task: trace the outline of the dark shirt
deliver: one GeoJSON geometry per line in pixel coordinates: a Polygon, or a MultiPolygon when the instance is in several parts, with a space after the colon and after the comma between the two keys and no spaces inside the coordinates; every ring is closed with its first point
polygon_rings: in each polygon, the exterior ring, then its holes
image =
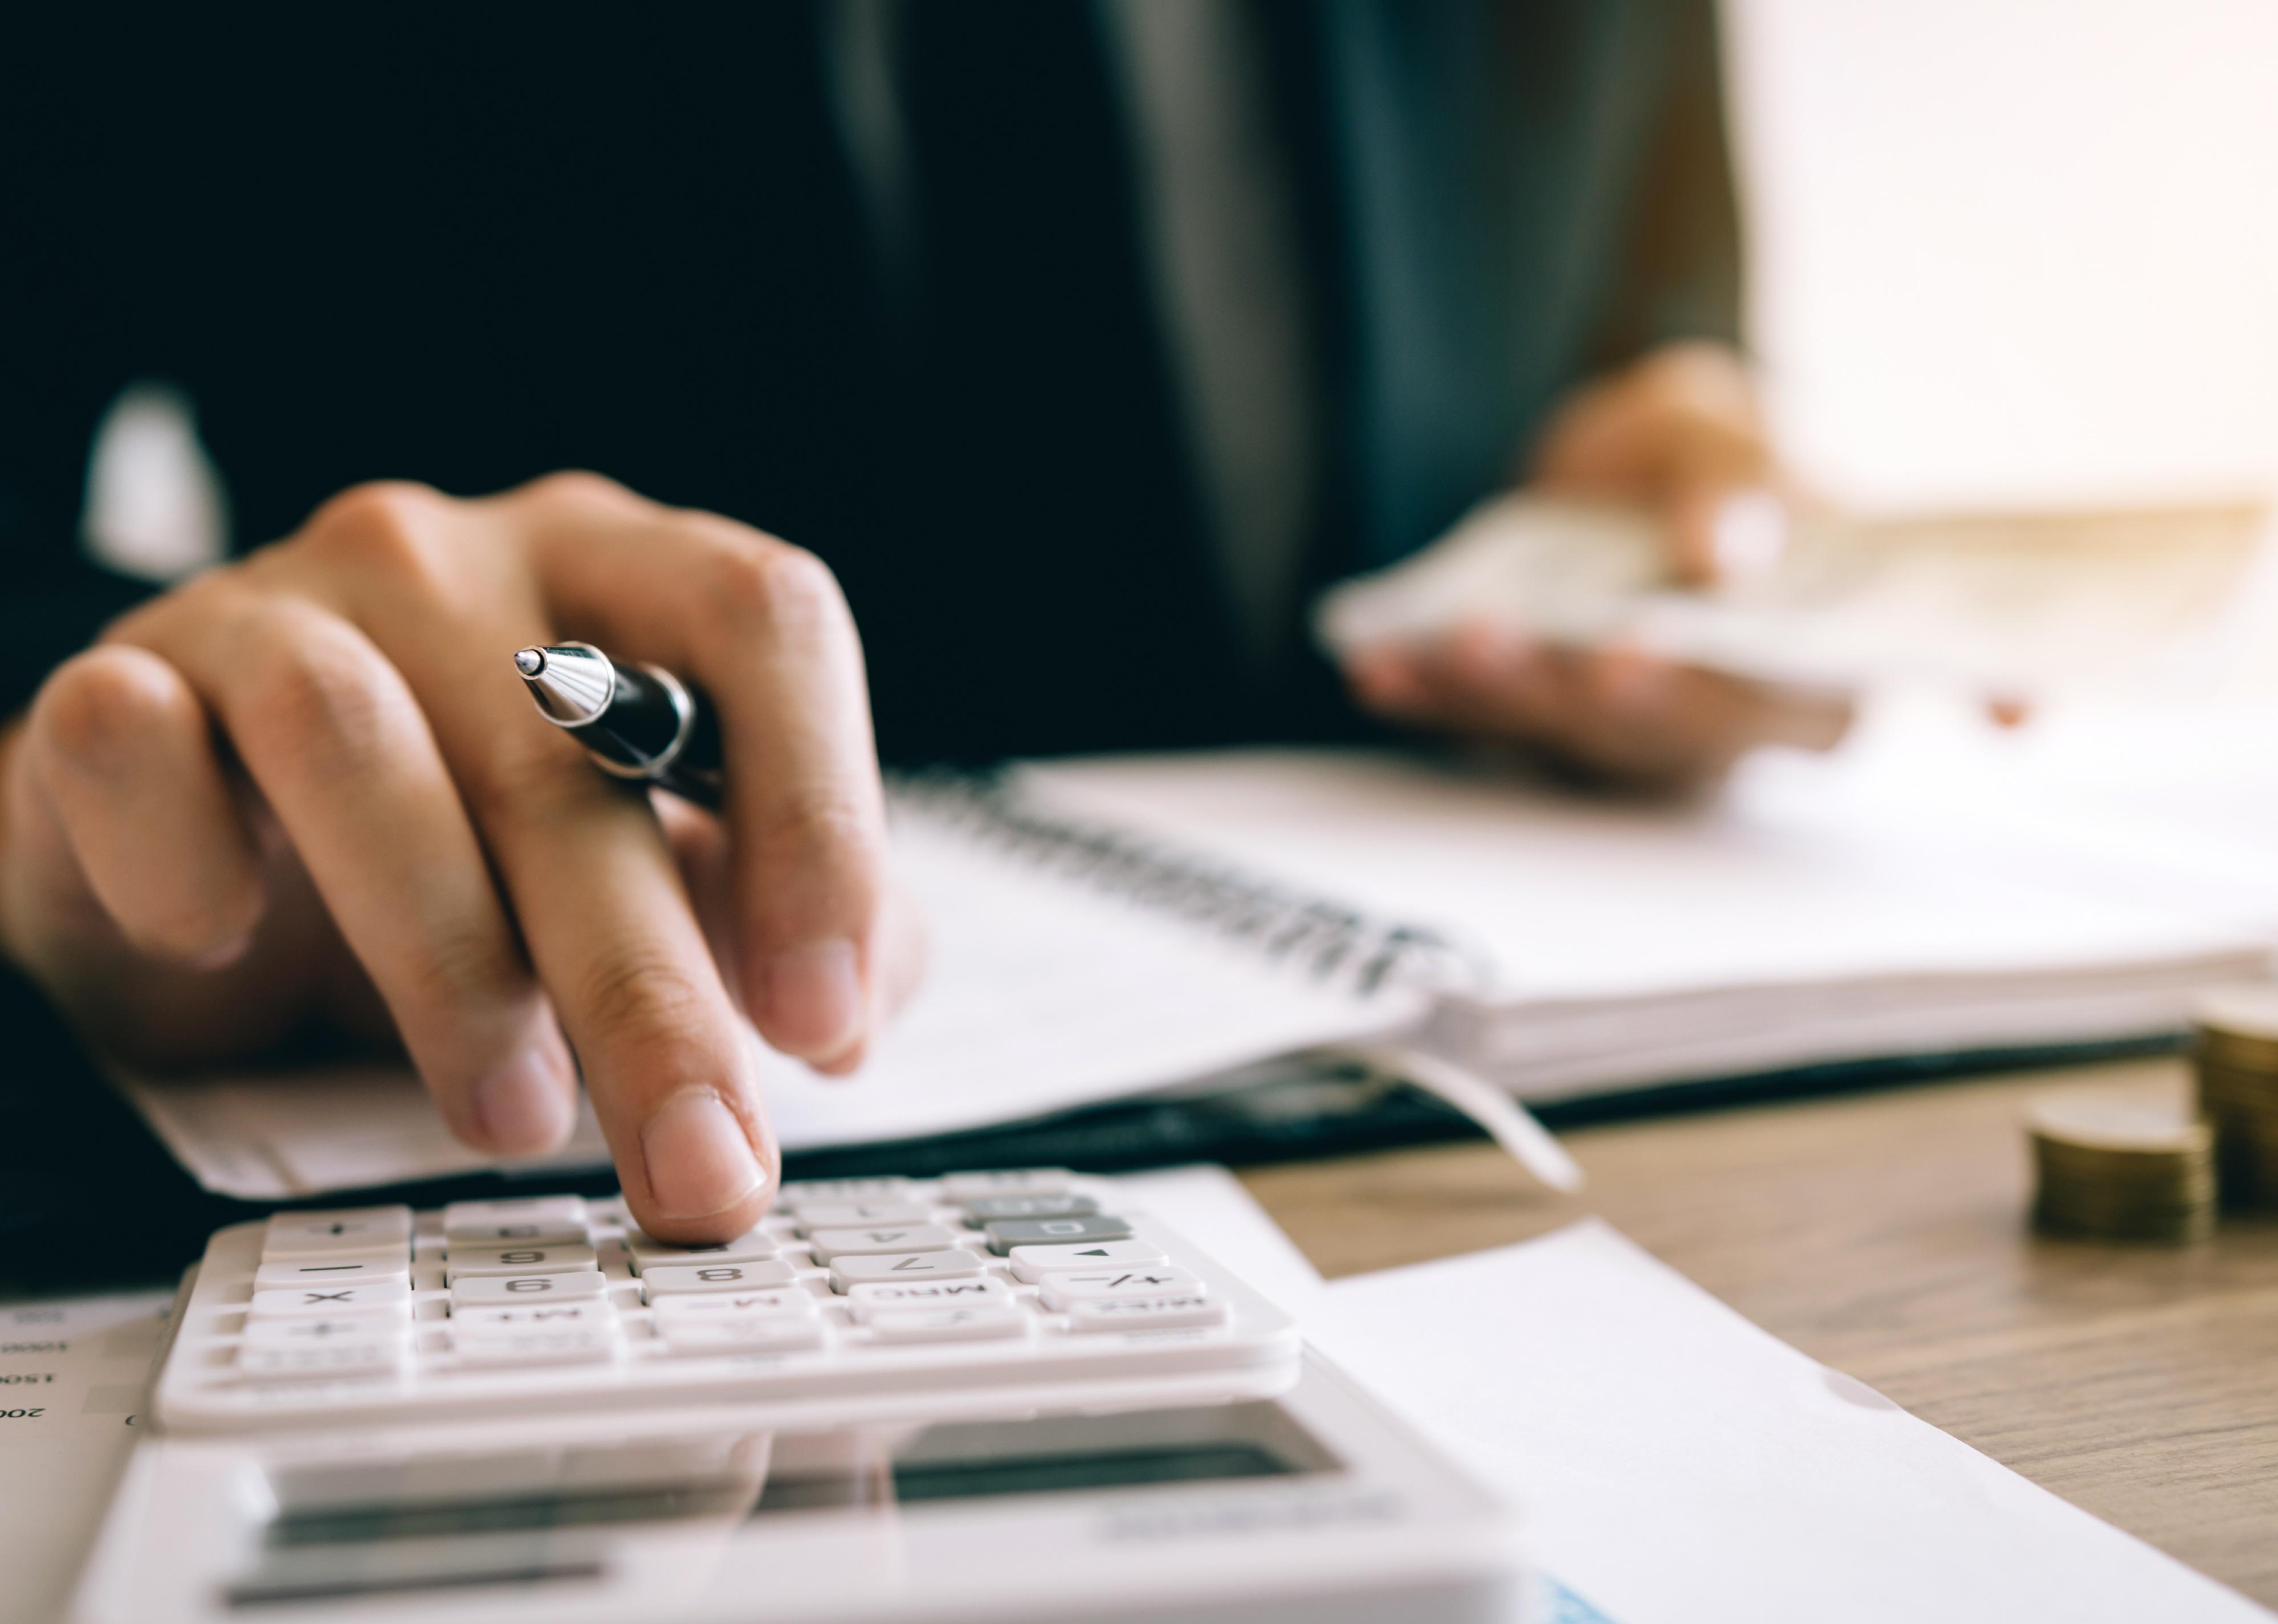
{"type": "MultiPolygon", "coordinates": [[[[192,398],[245,543],[287,535],[328,493],[383,476],[477,494],[563,466],[595,468],[661,499],[731,514],[816,550],[839,572],[865,637],[883,751],[898,760],[1210,742],[1338,727],[1332,682],[1305,651],[1294,598],[1283,668],[1263,683],[1242,659],[1214,568],[1134,204],[1130,141],[1092,9],[1074,0],[908,6],[897,72],[912,162],[910,265],[886,274],[833,113],[820,5],[775,1],[720,10],[319,7],[250,23],[198,9],[32,8],[0,27],[0,551],[9,571],[0,699],[11,704],[137,590],[80,562],[75,546],[90,433],[130,381],[166,380],[192,398]]],[[[1732,333],[1737,286],[1712,27],[1704,0],[1227,0],[1251,6],[1293,179],[1324,392],[1323,485],[1303,587],[1412,551],[1496,484],[1555,395],[1588,370],[1666,337],[1732,333]]]]}

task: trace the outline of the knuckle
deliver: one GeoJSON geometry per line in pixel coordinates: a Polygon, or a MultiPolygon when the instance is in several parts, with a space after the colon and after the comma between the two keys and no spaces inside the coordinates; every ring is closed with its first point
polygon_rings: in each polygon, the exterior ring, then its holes
{"type": "Polygon", "coordinates": [[[73,761],[104,765],[133,753],[148,741],[152,732],[173,718],[182,700],[180,682],[156,656],[121,647],[98,647],[72,658],[50,675],[34,707],[40,725],[52,745],[73,761]]]}
{"type": "Polygon", "coordinates": [[[803,549],[748,533],[735,538],[739,545],[714,545],[707,581],[706,601],[730,630],[747,636],[754,632],[781,636],[809,631],[844,615],[844,604],[835,576],[819,557],[803,549]]]}
{"type": "Polygon", "coordinates": [[[661,1076],[701,1076],[718,1069],[704,1037],[713,1028],[714,998],[700,980],[673,957],[660,949],[623,947],[596,960],[578,980],[577,1004],[588,1030],[608,1033],[620,1051],[638,1055],[640,1064],[661,1076]]]}
{"type": "Polygon", "coordinates": [[[494,737],[485,751],[453,765],[460,776],[462,794],[478,827],[495,829],[526,825],[536,827],[561,826],[591,815],[599,803],[616,796],[620,789],[593,769],[572,743],[551,728],[517,730],[494,737]]]}
{"type": "Polygon", "coordinates": [[[652,505],[624,484],[602,474],[585,469],[562,469],[541,476],[519,487],[514,494],[532,502],[608,511],[646,511],[652,505]]]}
{"type": "Polygon", "coordinates": [[[312,517],[302,533],[308,545],[354,568],[439,586],[449,576],[452,560],[450,499],[427,486],[410,482],[389,481],[359,484],[328,500],[312,517]]]}
{"type": "Polygon", "coordinates": [[[423,929],[420,951],[410,958],[407,970],[413,995],[432,1007],[448,1009],[472,1004],[484,1007],[502,1006],[528,995],[529,980],[516,953],[486,919],[470,918],[429,919],[423,929]]]}
{"type": "Polygon", "coordinates": [[[750,829],[763,858],[798,861],[803,867],[822,857],[834,857],[858,869],[873,855],[879,840],[875,810],[869,803],[850,790],[816,789],[786,797],[761,809],[750,829]]]}

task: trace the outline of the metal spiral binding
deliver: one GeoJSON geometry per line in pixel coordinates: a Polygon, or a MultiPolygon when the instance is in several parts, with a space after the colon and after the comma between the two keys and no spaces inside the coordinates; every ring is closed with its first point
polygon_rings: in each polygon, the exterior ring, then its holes
{"type": "Polygon", "coordinates": [[[1255,945],[1271,961],[1296,964],[1316,981],[1345,981],[1356,995],[1365,997],[1390,986],[1420,985],[1440,991],[1474,983],[1477,968],[1440,934],[1426,928],[1385,921],[1330,898],[1303,895],[1225,865],[1114,827],[1049,814],[1023,804],[1002,774],[974,774],[938,770],[896,776],[891,787],[894,804],[1013,857],[1024,858],[1067,880],[1255,945]]]}

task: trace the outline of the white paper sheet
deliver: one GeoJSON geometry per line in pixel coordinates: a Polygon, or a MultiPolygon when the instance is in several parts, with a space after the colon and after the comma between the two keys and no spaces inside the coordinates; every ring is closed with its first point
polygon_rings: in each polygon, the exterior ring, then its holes
{"type": "Polygon", "coordinates": [[[163,1333],[170,1291],[0,1302],[0,1618],[11,1624],[45,1624],[60,1617],[134,1435],[134,1414],[163,1333]]]}
{"type": "Polygon", "coordinates": [[[1309,1326],[1316,1343],[1458,1460],[1519,1503],[1533,1559],[1619,1624],[2009,1624],[2050,1619],[2074,1624],[2214,1624],[2271,1619],[2265,1610],[2059,1498],[1762,1330],[1594,1220],[1525,1245],[1330,1283],[1309,1326]]]}

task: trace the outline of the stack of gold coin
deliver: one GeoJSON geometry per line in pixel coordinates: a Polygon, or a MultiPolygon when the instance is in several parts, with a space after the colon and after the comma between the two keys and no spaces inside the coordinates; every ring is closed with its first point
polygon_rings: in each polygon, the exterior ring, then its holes
{"type": "Polygon", "coordinates": [[[2195,1053],[2201,1110],[2213,1126],[2222,1198],[2227,1205],[2278,1206],[2278,987],[2254,986],[2217,991],[2203,997],[2198,1013],[2195,1053]]]}
{"type": "Polygon", "coordinates": [[[2051,1232],[2108,1240],[2182,1244],[2205,1239],[2213,1231],[2216,1191],[2211,1127],[2183,1107],[2124,1096],[2086,1093],[2046,1095],[2034,1102],[2028,1116],[2038,1178],[2034,1221],[2051,1232]]]}

